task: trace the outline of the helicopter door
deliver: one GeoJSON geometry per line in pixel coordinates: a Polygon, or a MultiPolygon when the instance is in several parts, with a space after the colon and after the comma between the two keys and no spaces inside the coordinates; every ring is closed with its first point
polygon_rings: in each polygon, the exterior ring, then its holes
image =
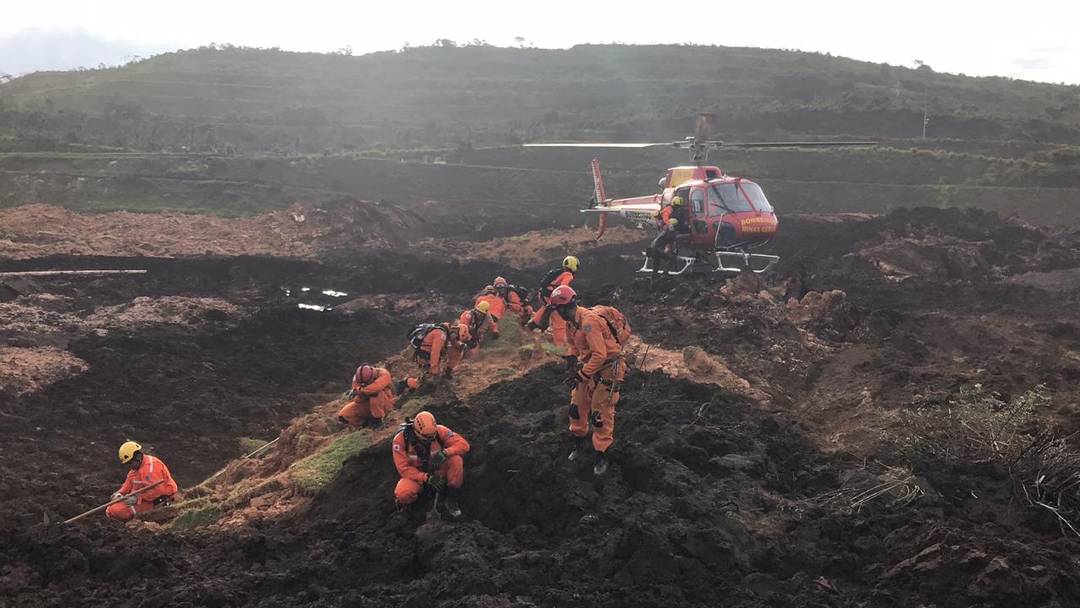
{"type": "Polygon", "coordinates": [[[708,224],[704,219],[706,214],[705,207],[706,194],[704,190],[700,188],[692,188],[689,195],[689,208],[691,225],[691,229],[694,234],[704,234],[708,233],[708,224]]]}

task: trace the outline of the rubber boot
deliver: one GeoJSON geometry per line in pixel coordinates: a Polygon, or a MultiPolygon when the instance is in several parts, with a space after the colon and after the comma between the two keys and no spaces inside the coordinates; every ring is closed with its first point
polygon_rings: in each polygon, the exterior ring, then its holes
{"type": "Polygon", "coordinates": [[[588,437],[574,438],[574,447],[567,459],[570,461],[579,461],[584,458],[591,443],[590,439],[588,437]]]}
{"type": "Polygon", "coordinates": [[[606,452],[601,452],[597,454],[597,455],[593,470],[594,474],[598,476],[603,475],[606,471],[608,467],[608,460],[606,452]]]}
{"type": "Polygon", "coordinates": [[[458,496],[460,492],[460,488],[447,488],[446,493],[446,498],[444,503],[447,513],[453,518],[457,518],[461,516],[462,512],[459,505],[458,496]]]}

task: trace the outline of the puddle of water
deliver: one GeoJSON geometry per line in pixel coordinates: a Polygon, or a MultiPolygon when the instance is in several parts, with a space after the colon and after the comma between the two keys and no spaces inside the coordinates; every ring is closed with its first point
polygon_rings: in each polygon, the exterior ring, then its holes
{"type": "Polygon", "coordinates": [[[303,292],[308,292],[312,289],[309,287],[302,287],[301,290],[303,292]]]}
{"type": "Polygon", "coordinates": [[[316,310],[314,311],[324,312],[331,309],[331,307],[317,304],[312,304],[298,303],[297,308],[307,310],[316,310]]]}
{"type": "Polygon", "coordinates": [[[327,296],[336,297],[343,297],[349,295],[345,292],[338,291],[332,290],[325,290],[320,293],[327,296]]]}

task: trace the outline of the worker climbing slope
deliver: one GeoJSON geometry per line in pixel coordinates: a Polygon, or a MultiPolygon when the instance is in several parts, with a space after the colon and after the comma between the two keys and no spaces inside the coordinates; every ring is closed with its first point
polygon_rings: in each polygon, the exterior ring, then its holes
{"type": "Polygon", "coordinates": [[[462,359],[464,346],[460,338],[460,325],[447,323],[422,324],[415,327],[409,334],[409,342],[413,349],[413,359],[421,371],[420,377],[411,377],[399,383],[397,392],[400,396],[406,388],[414,390],[419,388],[425,380],[431,377],[438,378],[451,378],[454,370],[462,359]]]}
{"type": "Polygon", "coordinates": [[[483,341],[485,330],[492,328],[497,338],[497,328],[489,314],[490,304],[486,301],[477,301],[472,308],[463,312],[458,319],[458,323],[461,342],[469,349],[477,349],[483,341]]]}
{"type": "Polygon", "coordinates": [[[392,377],[387,369],[364,364],[358,367],[353,377],[349,396],[353,399],[338,412],[338,419],[355,428],[381,428],[383,420],[395,405],[395,398],[392,377]]]}
{"type": "Polygon", "coordinates": [[[575,446],[569,457],[570,461],[582,459],[588,451],[590,429],[592,434],[591,444],[596,453],[594,473],[600,475],[606,471],[608,464],[607,452],[614,441],[615,419],[620,387],[626,372],[619,335],[625,339],[629,337],[630,328],[622,314],[612,307],[600,307],[589,309],[578,305],[576,293],[570,286],[560,286],[552,292],[548,305],[554,309],[554,313],[566,321],[570,335],[570,352],[572,368],[566,381],[571,387],[571,404],[569,408],[569,430],[575,438],[575,446]]]}
{"type": "Polygon", "coordinates": [[[518,315],[521,325],[527,323],[532,316],[533,312],[531,306],[528,301],[528,290],[522,287],[509,284],[505,278],[500,276],[495,278],[492,284],[498,294],[503,300],[507,309],[512,313],[518,315]]]}
{"type": "Polygon", "coordinates": [[[160,506],[168,504],[173,496],[178,491],[178,487],[165,463],[159,458],[143,453],[141,445],[133,441],[126,441],[119,447],[118,454],[121,464],[128,465],[129,469],[125,482],[112,496],[113,501],[127,495],[123,501],[110,505],[106,510],[106,516],[112,519],[126,522],[140,515],[151,511],[160,506]],[[158,485],[138,494],[131,494],[159,482],[158,485]]]}
{"type": "Polygon", "coordinates": [[[397,505],[401,507],[414,503],[426,489],[437,495],[446,494],[445,505],[450,516],[459,517],[461,512],[458,500],[464,477],[464,465],[463,456],[470,451],[470,444],[461,436],[444,426],[437,424],[435,418],[430,412],[420,411],[413,420],[407,419],[392,441],[393,460],[400,477],[394,492],[397,505]]]}
{"type": "Polygon", "coordinates": [[[553,269],[547,273],[538,286],[538,297],[540,306],[527,325],[531,329],[546,329],[550,327],[555,345],[562,346],[568,344],[566,323],[561,316],[551,314],[551,309],[547,308],[552,292],[560,286],[569,286],[573,280],[579,267],[579,260],[574,256],[566,256],[563,261],[561,267],[553,269]]]}
{"type": "Polygon", "coordinates": [[[497,292],[496,288],[492,285],[487,285],[474,300],[474,306],[483,302],[488,304],[488,309],[487,313],[490,317],[491,321],[490,328],[493,337],[499,337],[499,323],[505,312],[506,308],[506,302],[497,292]]]}

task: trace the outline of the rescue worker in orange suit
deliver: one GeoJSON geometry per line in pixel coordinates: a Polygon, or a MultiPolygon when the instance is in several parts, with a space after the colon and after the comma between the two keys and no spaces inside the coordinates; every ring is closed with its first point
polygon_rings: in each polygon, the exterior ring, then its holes
{"type": "Polygon", "coordinates": [[[402,394],[406,388],[416,390],[422,385],[423,379],[429,376],[438,378],[442,377],[451,378],[454,370],[460,362],[463,356],[464,346],[460,339],[460,329],[458,325],[447,323],[425,324],[416,327],[410,334],[410,343],[414,348],[414,359],[421,371],[421,377],[409,377],[397,385],[397,394],[402,394]]]}
{"type": "Polygon", "coordinates": [[[554,345],[566,345],[568,342],[566,322],[560,316],[551,314],[551,311],[546,309],[550,297],[553,291],[560,286],[570,286],[579,267],[579,260],[574,256],[568,256],[563,260],[561,268],[552,269],[542,280],[538,292],[540,307],[526,326],[530,329],[545,329],[549,326],[551,327],[554,345]]]}
{"type": "Polygon", "coordinates": [[[483,339],[484,329],[490,326],[494,328],[494,324],[489,314],[490,304],[485,301],[478,301],[472,308],[463,312],[459,317],[458,324],[461,342],[469,349],[477,349],[483,339]]]}
{"type": "Polygon", "coordinates": [[[648,248],[649,255],[652,259],[653,272],[659,272],[659,262],[663,259],[671,261],[671,253],[667,250],[675,241],[679,234],[689,233],[690,227],[688,210],[683,199],[676,195],[671,199],[671,204],[662,208],[656,215],[659,232],[648,248]]]}
{"type": "Polygon", "coordinates": [[[608,467],[607,451],[614,442],[615,413],[621,383],[625,377],[626,365],[621,353],[622,349],[608,322],[598,312],[578,305],[575,291],[570,286],[561,286],[552,292],[549,303],[557,315],[567,321],[571,335],[570,354],[576,358],[576,365],[566,381],[572,387],[569,414],[569,429],[575,438],[575,447],[569,456],[569,460],[578,460],[584,457],[588,447],[590,428],[592,432],[591,444],[597,454],[593,474],[602,475],[608,467]]]}
{"type": "Polygon", "coordinates": [[[493,337],[499,337],[499,323],[505,312],[506,308],[506,303],[504,299],[496,293],[496,288],[492,285],[487,285],[475,299],[473,303],[478,304],[485,301],[488,305],[488,314],[491,320],[490,327],[493,337]]]}
{"type": "Polygon", "coordinates": [[[422,411],[412,420],[407,419],[393,439],[392,446],[394,463],[401,477],[395,488],[395,501],[400,508],[416,501],[424,490],[428,489],[439,494],[445,490],[445,504],[448,512],[455,518],[461,515],[458,499],[464,476],[463,456],[470,450],[470,444],[465,439],[448,428],[437,424],[435,418],[430,412],[422,411]]]}
{"type": "Polygon", "coordinates": [[[366,364],[358,367],[353,377],[349,395],[353,399],[338,412],[338,419],[355,428],[380,428],[386,415],[392,410],[395,404],[395,398],[391,373],[386,368],[377,368],[366,364]]]}
{"type": "Polygon", "coordinates": [[[528,301],[527,289],[514,285],[510,285],[504,277],[496,277],[493,282],[493,286],[498,294],[503,300],[507,309],[512,313],[517,314],[522,324],[527,323],[534,313],[528,301]]]}
{"type": "Polygon", "coordinates": [[[143,453],[141,445],[133,441],[126,441],[119,448],[118,455],[121,463],[130,467],[125,481],[118,491],[112,495],[112,501],[125,496],[124,500],[111,505],[106,509],[106,516],[111,519],[126,522],[157,507],[168,503],[178,491],[178,487],[166,465],[159,458],[143,453]],[[160,481],[162,483],[146,491],[133,495],[131,493],[160,481]]]}

